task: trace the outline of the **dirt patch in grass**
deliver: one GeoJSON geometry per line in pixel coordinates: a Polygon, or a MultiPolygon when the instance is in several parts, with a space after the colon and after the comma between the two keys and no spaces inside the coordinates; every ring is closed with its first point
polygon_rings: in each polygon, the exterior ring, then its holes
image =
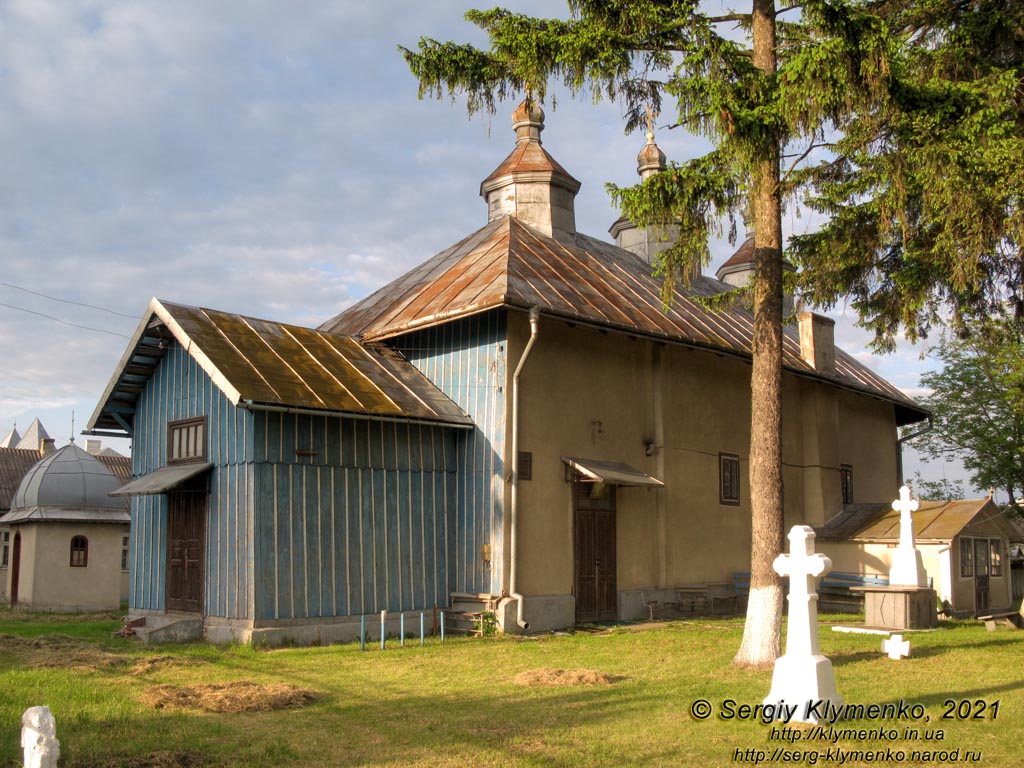
{"type": "Polygon", "coordinates": [[[123,656],[103,649],[92,642],[58,634],[28,638],[5,634],[0,636],[0,648],[17,655],[28,667],[44,667],[76,669],[80,668],[91,669],[116,666],[126,663],[123,656]]]}
{"type": "Polygon", "coordinates": [[[584,685],[608,685],[623,679],[621,676],[614,676],[592,669],[583,669],[569,670],[550,668],[540,668],[519,673],[514,679],[515,684],[528,687],[539,686],[584,685]]]}
{"type": "Polygon", "coordinates": [[[159,685],[147,689],[141,697],[144,704],[157,708],[200,710],[219,713],[260,712],[305,707],[320,698],[318,693],[289,685],[262,685],[245,681],[231,683],[190,686],[159,685]]]}
{"type": "Polygon", "coordinates": [[[210,663],[209,660],[200,658],[178,657],[167,655],[146,657],[133,664],[130,671],[134,675],[144,675],[152,672],[169,668],[189,667],[198,666],[210,663]]]}
{"type": "MultiPolygon", "coordinates": [[[[144,755],[112,759],[103,763],[88,763],[89,768],[201,768],[209,764],[207,757],[201,753],[193,751],[157,751],[144,755]]],[[[71,768],[78,768],[79,763],[71,763],[71,768]]]]}
{"type": "Polygon", "coordinates": [[[100,621],[120,621],[124,618],[123,614],[115,612],[77,613],[58,613],[39,611],[26,611],[16,608],[0,607],[0,618],[4,621],[19,621],[47,623],[87,622],[100,621]]]}

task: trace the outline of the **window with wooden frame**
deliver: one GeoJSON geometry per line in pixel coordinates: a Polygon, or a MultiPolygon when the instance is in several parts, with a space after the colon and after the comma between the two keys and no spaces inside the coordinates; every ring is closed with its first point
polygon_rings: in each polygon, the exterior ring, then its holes
{"type": "Polygon", "coordinates": [[[989,572],[991,577],[1002,577],[1002,554],[1001,541],[998,539],[989,539],[990,564],[990,568],[989,572]]]}
{"type": "Polygon", "coordinates": [[[962,537],[959,542],[960,554],[960,574],[961,578],[972,578],[974,575],[973,560],[973,543],[970,539],[962,537]]]}
{"type": "Polygon", "coordinates": [[[740,459],[738,455],[733,454],[719,453],[720,473],[720,504],[727,505],[740,505],[740,459]]]}
{"type": "Polygon", "coordinates": [[[10,539],[10,531],[3,531],[0,535],[0,568],[7,568],[9,563],[10,539]]]}
{"type": "Polygon", "coordinates": [[[86,537],[82,536],[75,536],[71,538],[70,549],[70,567],[87,567],[88,557],[88,541],[86,537]]]}
{"type": "Polygon", "coordinates": [[[206,417],[199,417],[190,419],[169,422],[168,430],[167,464],[173,464],[206,461],[206,417]]]}
{"type": "Polygon", "coordinates": [[[121,561],[121,571],[129,571],[129,536],[122,536],[121,561]]]}
{"type": "Polygon", "coordinates": [[[840,474],[842,498],[842,503],[846,504],[853,503],[853,469],[852,465],[845,464],[841,464],[840,469],[840,474]]]}

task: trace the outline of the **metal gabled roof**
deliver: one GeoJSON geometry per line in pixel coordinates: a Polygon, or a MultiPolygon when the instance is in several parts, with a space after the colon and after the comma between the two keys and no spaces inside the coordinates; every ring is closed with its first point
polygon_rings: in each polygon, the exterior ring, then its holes
{"type": "Polygon", "coordinates": [[[408,362],[390,348],[362,344],[348,336],[154,299],[89,421],[87,433],[107,434],[109,430],[131,434],[136,400],[170,344],[176,341],[192,356],[233,405],[252,408],[289,408],[312,412],[398,418],[463,426],[472,425],[469,417],[408,362]]]}
{"type": "MultiPolygon", "coordinates": [[[[939,542],[951,541],[970,524],[990,520],[996,521],[1002,527],[1006,527],[1011,540],[1016,539],[1001,513],[990,498],[973,500],[939,501],[920,500],[918,510],[912,513],[912,520],[915,540],[939,542]]],[[[815,530],[819,539],[839,541],[849,540],[862,541],[896,542],[900,535],[900,513],[887,504],[857,504],[847,506],[845,510],[815,530]]]]}
{"type": "MultiPolygon", "coordinates": [[[[321,330],[358,336],[364,340],[377,341],[497,307],[538,308],[545,315],[750,358],[754,316],[742,306],[713,313],[694,298],[713,296],[732,287],[704,276],[695,279],[687,290],[676,286],[671,307],[663,308],[660,281],[652,275],[650,266],[637,256],[614,245],[578,233],[575,245],[568,245],[540,233],[515,218],[507,217],[495,220],[320,326],[321,330]]],[[[798,330],[785,328],[783,352],[786,369],[890,401],[897,406],[897,423],[911,423],[928,415],[914,401],[851,356],[836,348],[836,377],[819,374],[801,356],[798,330]]]]}

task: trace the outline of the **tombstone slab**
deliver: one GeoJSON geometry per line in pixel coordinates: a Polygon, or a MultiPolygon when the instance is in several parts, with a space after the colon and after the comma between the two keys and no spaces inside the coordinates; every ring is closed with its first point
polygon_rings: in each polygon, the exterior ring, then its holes
{"type": "Polygon", "coordinates": [[[830,660],[820,653],[817,617],[817,579],[831,570],[831,559],[814,551],[814,530],[808,526],[794,526],[789,533],[790,555],[780,554],[772,565],[778,574],[790,578],[786,651],[775,663],[771,691],[762,703],[797,705],[797,710],[793,716],[794,721],[816,723],[818,719],[808,707],[808,703],[826,700],[838,708],[844,702],[836,690],[833,670],[830,660]]]}
{"type": "Polygon", "coordinates": [[[38,706],[27,709],[24,713],[22,719],[21,745],[23,750],[24,768],[57,768],[60,754],[60,746],[56,736],[55,720],[48,706],[38,706]]]}

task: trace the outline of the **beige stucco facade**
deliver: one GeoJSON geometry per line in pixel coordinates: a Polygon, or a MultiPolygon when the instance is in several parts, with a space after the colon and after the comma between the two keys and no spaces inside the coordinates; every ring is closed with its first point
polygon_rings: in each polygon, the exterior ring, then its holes
{"type": "MultiPolygon", "coordinates": [[[[750,412],[750,363],[742,358],[541,318],[537,339],[522,372],[519,384],[519,451],[532,453],[532,479],[520,481],[518,493],[518,591],[526,596],[524,609],[532,629],[573,623],[574,517],[572,490],[562,456],[623,462],[664,482],[664,488],[624,487],[616,488],[616,588],[619,594],[619,619],[633,618],[644,613],[642,591],[696,584],[731,585],[733,573],[749,571],[751,517],[748,475],[750,412]],[[741,485],[738,505],[720,502],[720,455],[724,453],[739,456],[741,485]]],[[[840,464],[852,466],[859,501],[892,499],[897,489],[895,412],[893,404],[842,389],[828,383],[786,374],[784,378],[783,451],[786,525],[822,523],[841,509],[840,464]]],[[[509,313],[509,377],[526,344],[530,330],[524,315],[509,313]]]]}
{"type": "Polygon", "coordinates": [[[15,535],[20,537],[18,559],[19,566],[17,604],[26,609],[53,611],[92,611],[117,610],[128,592],[128,571],[121,568],[124,540],[129,534],[130,525],[100,523],[86,524],[47,522],[11,526],[11,551],[8,568],[0,571],[4,601],[11,599],[15,560],[15,535]],[[86,566],[71,566],[71,539],[76,536],[84,536],[88,543],[86,566]]]}

